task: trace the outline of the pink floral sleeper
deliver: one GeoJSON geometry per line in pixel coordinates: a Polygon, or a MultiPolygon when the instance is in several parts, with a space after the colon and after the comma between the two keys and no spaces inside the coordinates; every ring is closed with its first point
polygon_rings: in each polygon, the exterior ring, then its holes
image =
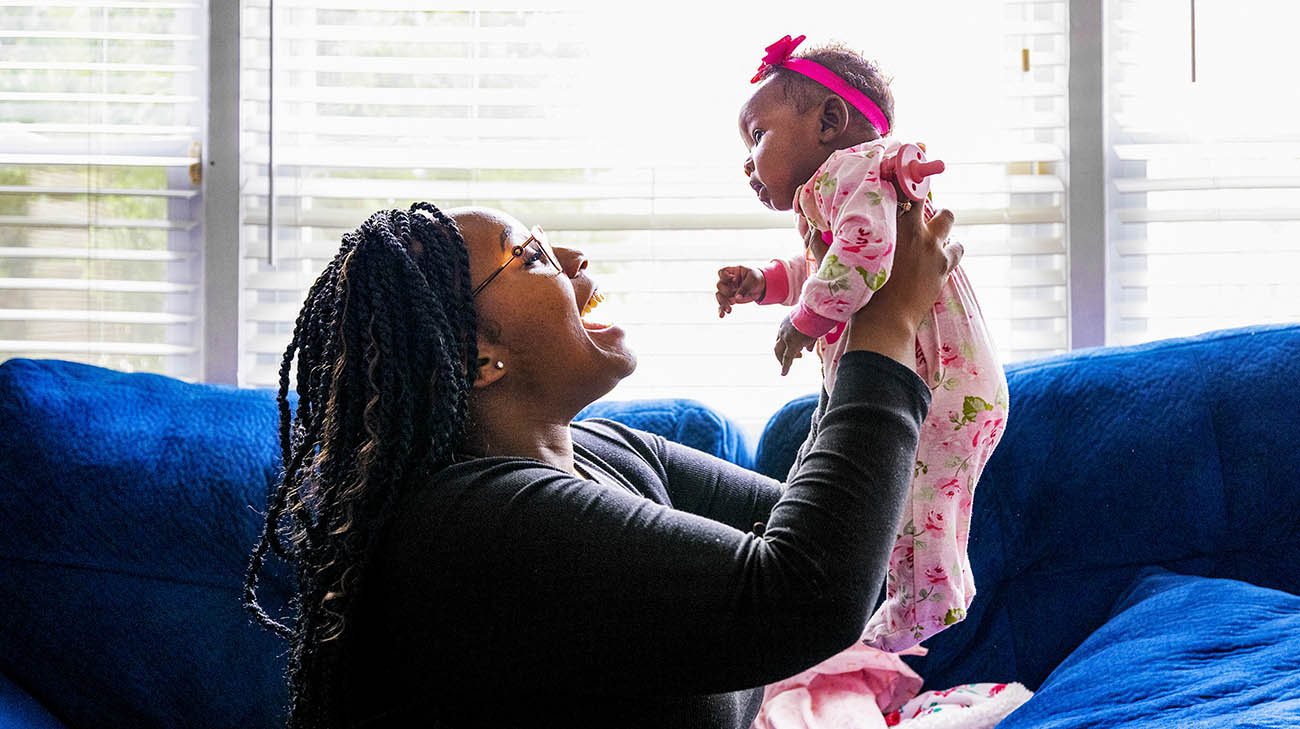
{"type": "MultiPolygon", "coordinates": [[[[932,403],[920,439],[909,501],[897,534],[887,576],[886,599],[867,624],[863,644],[895,654],[963,619],[975,592],[966,548],[975,486],[1007,423],[1008,405],[1006,379],[970,283],[960,267],[952,273],[930,315],[921,324],[916,341],[917,371],[932,389],[932,403]]],[[[832,392],[849,318],[887,281],[891,269],[897,228],[897,194],[892,182],[880,180],[880,161],[900,145],[887,139],[869,142],[834,153],[797,193],[796,209],[830,245],[816,273],[803,255],[764,268],[767,289],[763,302],[798,306],[791,318],[797,329],[818,339],[826,393],[832,392]]],[[[935,214],[927,202],[926,219],[935,214]]]]}

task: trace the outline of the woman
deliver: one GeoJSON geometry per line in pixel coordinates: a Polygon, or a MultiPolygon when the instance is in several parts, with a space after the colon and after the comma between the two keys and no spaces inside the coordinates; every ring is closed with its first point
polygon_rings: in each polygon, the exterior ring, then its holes
{"type": "Polygon", "coordinates": [[[605,394],[636,367],[619,327],[584,321],[581,314],[597,297],[581,251],[549,246],[541,232],[493,210],[442,211],[420,202],[408,211],[380,211],[344,239],[339,253],[310,289],[280,371],[281,438],[286,474],[271,496],[265,533],[253,556],[246,593],[256,615],[291,640],[289,726],[384,726],[747,727],[759,707],[763,685],[805,669],[853,643],[873,609],[908,484],[930,392],[912,370],[915,329],[962,253],[959,246],[940,247],[953,219],[945,210],[926,227],[917,207],[902,220],[892,280],[852,322],[849,347],[819,432],[786,485],[659,438],[606,421],[570,422],[583,407],[605,394]],[[258,607],[253,588],[268,548],[296,564],[298,587],[293,618],[280,623],[258,607]],[[290,366],[296,355],[298,403],[293,421],[287,400],[290,366]]]}

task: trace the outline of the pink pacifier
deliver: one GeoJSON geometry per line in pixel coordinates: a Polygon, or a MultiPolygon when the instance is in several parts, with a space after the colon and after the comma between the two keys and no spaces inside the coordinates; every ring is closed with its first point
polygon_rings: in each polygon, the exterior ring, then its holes
{"type": "Polygon", "coordinates": [[[919,202],[925,200],[930,190],[930,176],[943,172],[946,166],[942,160],[927,161],[923,150],[915,144],[903,144],[894,156],[883,159],[880,168],[882,178],[896,182],[902,193],[911,200],[919,202]]]}

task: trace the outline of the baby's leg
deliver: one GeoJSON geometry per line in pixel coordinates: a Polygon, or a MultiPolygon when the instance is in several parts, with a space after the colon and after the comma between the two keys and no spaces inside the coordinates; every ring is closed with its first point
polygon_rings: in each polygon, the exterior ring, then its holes
{"type": "Polygon", "coordinates": [[[767,699],[752,725],[752,729],[874,729],[884,729],[887,724],[873,694],[854,676],[821,676],[814,685],[802,686],[784,691],[767,699]]]}
{"type": "Polygon", "coordinates": [[[863,642],[890,652],[910,647],[964,618],[975,591],[967,550],[971,508],[978,478],[1005,426],[1007,409],[1005,377],[968,283],[959,268],[944,291],[944,298],[919,329],[917,344],[918,373],[932,389],[931,407],[922,427],[913,482],[890,562],[886,588],[886,600],[868,623],[863,642]]]}
{"type": "MultiPolygon", "coordinates": [[[[922,685],[922,679],[899,656],[856,643],[840,653],[805,671],[766,687],[764,700],[752,729],[875,729],[886,726],[884,715],[897,709],[916,696],[922,685]]],[[[917,649],[910,654],[924,655],[924,649],[917,649]]]]}

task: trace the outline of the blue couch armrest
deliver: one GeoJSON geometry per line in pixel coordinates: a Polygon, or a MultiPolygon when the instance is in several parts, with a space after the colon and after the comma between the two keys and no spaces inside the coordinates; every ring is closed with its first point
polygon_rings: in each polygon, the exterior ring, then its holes
{"type": "Polygon", "coordinates": [[[0,727],[7,729],[65,729],[67,728],[52,715],[29,694],[0,673],[0,727]]]}

